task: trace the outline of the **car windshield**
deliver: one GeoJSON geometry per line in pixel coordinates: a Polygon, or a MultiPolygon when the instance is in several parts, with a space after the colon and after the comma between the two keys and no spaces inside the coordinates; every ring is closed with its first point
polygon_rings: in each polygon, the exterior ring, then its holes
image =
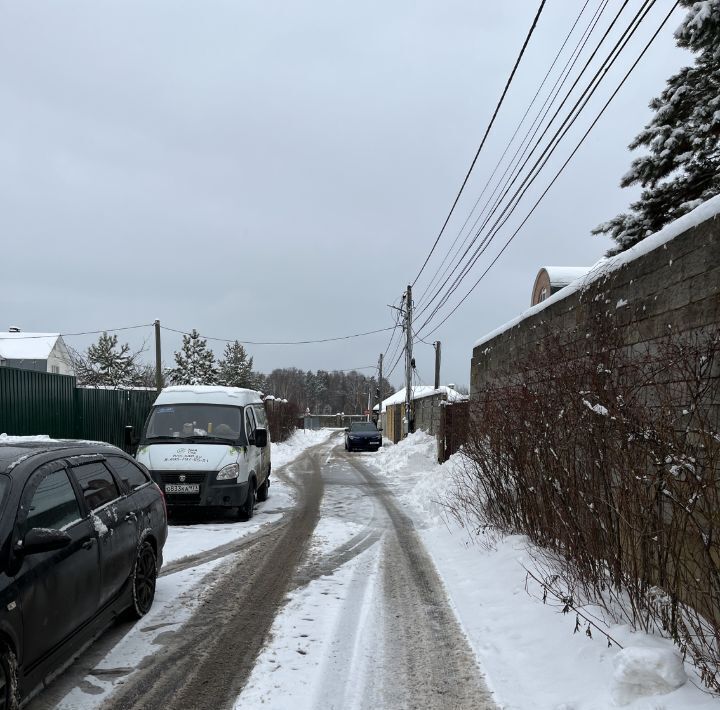
{"type": "Polygon", "coordinates": [[[242,409],[238,407],[218,405],[198,404],[172,404],[153,407],[142,439],[148,441],[171,438],[203,440],[236,442],[241,436],[242,409]]]}
{"type": "Polygon", "coordinates": [[[356,423],[351,423],[351,431],[356,432],[376,432],[377,430],[374,424],[369,422],[360,422],[356,423]]]}

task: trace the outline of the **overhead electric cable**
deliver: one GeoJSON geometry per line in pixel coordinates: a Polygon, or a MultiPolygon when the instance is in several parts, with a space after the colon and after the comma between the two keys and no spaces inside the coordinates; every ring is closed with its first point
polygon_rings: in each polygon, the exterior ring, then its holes
{"type": "MultiPolygon", "coordinates": [[[[224,338],[214,337],[198,334],[201,337],[206,340],[229,343],[238,342],[242,344],[259,345],[293,345],[314,344],[345,340],[389,331],[394,328],[392,326],[384,328],[343,336],[319,339],[292,341],[260,341],[244,340],[237,338],[230,339],[224,338]]],[[[191,337],[191,333],[161,325],[161,329],[191,337]]]]}
{"type": "Polygon", "coordinates": [[[676,1],[661,23],[621,81],[583,136],[577,145],[540,196],[522,222],[505,243],[500,251],[474,284],[465,295],[445,317],[432,330],[427,333],[426,337],[434,333],[452,316],[473,291],[498,260],[526,223],[567,166],[575,155],[597,123],[648,50],[679,5],[679,1],[676,1]]]}
{"type": "MultiPolygon", "coordinates": [[[[149,327],[153,327],[154,323],[144,324],[115,328],[108,328],[100,330],[69,333],[57,333],[61,337],[69,337],[100,334],[105,333],[116,332],[149,327]]],[[[45,338],[54,333],[44,334],[31,334],[25,335],[22,333],[8,332],[10,333],[0,333],[0,339],[12,340],[25,339],[34,339],[45,338]]]]}
{"type": "MultiPolygon", "coordinates": [[[[487,248],[499,230],[508,220],[529,188],[538,176],[555,150],[578,118],[608,72],[654,5],[657,0],[646,0],[622,35],[603,62],[592,79],[552,138],[501,212],[491,228],[491,232],[487,234],[458,274],[447,288],[430,315],[423,324],[423,328],[453,294],[487,248]]],[[[497,210],[500,203],[498,202],[481,229],[477,233],[475,241],[484,227],[497,210]]],[[[448,278],[432,299],[434,301],[450,279],[448,278]]],[[[426,311],[431,302],[429,302],[418,315],[426,311]]],[[[530,155],[535,152],[540,143],[539,140],[530,155]]],[[[503,194],[503,199],[509,191],[509,186],[503,194]]],[[[518,172],[511,185],[515,182],[520,173],[518,172]]]]}
{"type": "MultiPolygon", "coordinates": [[[[524,158],[530,143],[534,138],[565,83],[569,77],[610,0],[602,0],[598,6],[551,89],[497,184],[483,208],[475,219],[471,228],[447,266],[443,267],[492,181],[509,150],[520,128],[569,39],[587,4],[584,5],[564,41],[544,79],[496,165],[452,245],[418,302],[421,306],[427,295],[431,293],[436,282],[461,263],[463,257],[457,256],[467,243],[490,204],[501,188],[507,176],[524,158]],[[523,155],[517,159],[522,150],[523,155]]],[[[420,314],[426,309],[420,309],[420,314]]]]}
{"type": "MultiPolygon", "coordinates": [[[[554,58],[541,83],[527,107],[524,114],[518,123],[500,158],[498,160],[491,174],[487,180],[481,192],[455,238],[450,248],[443,259],[423,293],[417,301],[418,308],[422,303],[426,294],[430,293],[439,274],[441,279],[450,267],[450,263],[440,275],[440,273],[464,231],[501,165],[542,90],[556,64],[588,5],[591,0],[586,0],[581,8],[565,38],[554,58]]],[[[478,218],[460,247],[461,249],[477,224],[478,218]]],[[[594,16],[591,18],[590,25],[598,13],[597,9],[594,16]]],[[[570,61],[569,59],[561,75],[565,70],[570,61]]],[[[544,103],[540,110],[541,114],[545,105],[544,103]]],[[[531,126],[530,131],[535,124],[536,118],[531,126]]],[[[610,0],[604,0],[605,5],[610,0]]],[[[577,49],[571,54],[571,59],[577,49]]],[[[583,33],[583,37],[587,31],[587,28],[583,33]]],[[[553,94],[554,86],[550,93],[553,94]]],[[[544,101],[547,103],[548,99],[544,101]]]]}
{"type": "Polygon", "coordinates": [[[422,273],[433,253],[450,219],[459,200],[483,148],[510,86],[532,35],[539,19],[545,4],[546,0],[541,0],[539,7],[508,79],[489,123],[471,164],[442,227],[436,238],[434,243],[422,266],[412,282],[413,287],[422,273]]]}

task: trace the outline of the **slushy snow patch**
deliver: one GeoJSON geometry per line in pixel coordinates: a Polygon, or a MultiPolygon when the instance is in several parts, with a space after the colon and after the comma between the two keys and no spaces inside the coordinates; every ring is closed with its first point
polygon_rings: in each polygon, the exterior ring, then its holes
{"type": "Polygon", "coordinates": [[[682,659],[673,649],[638,647],[628,647],[618,652],[614,660],[612,696],[615,703],[622,706],[628,705],[641,697],[667,694],[679,688],[687,682],[687,678],[682,659]]]}

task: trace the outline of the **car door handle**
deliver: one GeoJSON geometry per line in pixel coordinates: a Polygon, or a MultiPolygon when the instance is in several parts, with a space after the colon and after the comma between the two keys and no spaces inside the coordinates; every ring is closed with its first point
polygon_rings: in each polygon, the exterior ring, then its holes
{"type": "Polygon", "coordinates": [[[81,547],[84,549],[88,550],[92,548],[95,543],[95,538],[91,538],[82,543],[81,547]]]}

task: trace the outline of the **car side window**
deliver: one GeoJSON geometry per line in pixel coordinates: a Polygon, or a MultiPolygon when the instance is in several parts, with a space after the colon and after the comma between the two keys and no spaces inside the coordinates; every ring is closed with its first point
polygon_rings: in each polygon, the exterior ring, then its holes
{"type": "Polygon", "coordinates": [[[254,432],[256,428],[256,425],[254,413],[252,407],[248,406],[245,410],[246,434],[249,443],[254,437],[254,432]]]}
{"type": "Polygon", "coordinates": [[[150,480],[142,469],[129,460],[118,456],[108,456],[106,462],[114,472],[125,484],[129,490],[134,490],[145,484],[150,480]]]}
{"type": "Polygon", "coordinates": [[[50,473],[44,477],[33,494],[28,507],[28,514],[23,527],[23,533],[33,528],[61,529],[82,518],[80,507],[73,487],[66,471],[62,469],[50,473]]]}
{"type": "Polygon", "coordinates": [[[93,462],[75,467],[74,472],[80,486],[89,509],[93,510],[119,497],[119,490],[109,470],[100,462],[93,462]]]}

